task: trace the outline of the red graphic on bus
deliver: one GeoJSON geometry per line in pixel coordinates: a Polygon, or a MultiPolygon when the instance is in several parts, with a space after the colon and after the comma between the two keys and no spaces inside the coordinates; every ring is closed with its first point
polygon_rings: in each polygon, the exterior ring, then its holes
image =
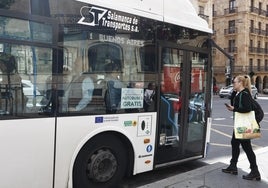
{"type": "MultiPolygon", "coordinates": [[[[173,65],[164,65],[163,72],[163,81],[162,92],[165,93],[171,93],[178,94],[180,91],[180,81],[181,69],[179,66],[173,65]]],[[[201,92],[203,91],[204,83],[204,71],[202,67],[196,67],[192,69],[191,78],[191,92],[201,92]]]]}

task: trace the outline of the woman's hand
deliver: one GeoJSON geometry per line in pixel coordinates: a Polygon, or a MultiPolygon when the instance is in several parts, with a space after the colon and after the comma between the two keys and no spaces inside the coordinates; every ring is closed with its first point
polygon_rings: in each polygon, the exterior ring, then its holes
{"type": "Polygon", "coordinates": [[[234,106],[228,105],[230,104],[225,103],[226,108],[230,111],[233,111],[234,110],[234,106]]]}

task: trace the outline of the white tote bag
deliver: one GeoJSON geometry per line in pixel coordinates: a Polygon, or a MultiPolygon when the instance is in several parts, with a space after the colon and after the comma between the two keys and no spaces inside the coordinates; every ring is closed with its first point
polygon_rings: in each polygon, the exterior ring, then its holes
{"type": "Polygon", "coordinates": [[[248,139],[259,138],[261,137],[260,128],[257,122],[256,123],[255,115],[254,111],[251,111],[247,113],[243,113],[235,112],[234,128],[235,136],[236,139],[248,139]]]}

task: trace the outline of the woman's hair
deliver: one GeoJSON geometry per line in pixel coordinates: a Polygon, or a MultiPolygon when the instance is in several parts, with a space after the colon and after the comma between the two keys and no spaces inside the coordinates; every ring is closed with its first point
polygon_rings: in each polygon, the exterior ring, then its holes
{"type": "Polygon", "coordinates": [[[249,90],[250,94],[251,92],[251,80],[249,76],[247,75],[240,75],[236,76],[236,79],[241,82],[242,82],[242,85],[249,90]]]}

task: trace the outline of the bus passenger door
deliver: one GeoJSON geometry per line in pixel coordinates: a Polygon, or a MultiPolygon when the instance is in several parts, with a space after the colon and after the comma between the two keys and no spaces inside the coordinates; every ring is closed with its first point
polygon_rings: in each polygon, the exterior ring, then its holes
{"type": "Polygon", "coordinates": [[[181,146],[180,137],[180,126],[181,114],[182,100],[181,96],[182,92],[181,83],[181,76],[183,61],[183,51],[176,48],[168,47],[160,47],[159,50],[160,54],[159,58],[161,66],[160,70],[161,74],[161,82],[159,98],[159,105],[158,136],[159,139],[158,144],[156,159],[156,163],[161,163],[176,159],[179,155],[181,146]]]}
{"type": "Polygon", "coordinates": [[[208,113],[208,106],[210,103],[211,87],[207,69],[208,65],[208,54],[203,52],[187,51],[188,60],[187,61],[188,65],[189,73],[185,75],[185,85],[186,91],[185,91],[187,98],[185,101],[184,110],[183,108],[185,118],[183,124],[183,143],[182,150],[184,158],[200,158],[204,153],[205,148],[206,132],[206,128],[208,113]]]}
{"type": "Polygon", "coordinates": [[[207,74],[205,69],[208,59],[206,54],[189,50],[179,49],[175,46],[164,46],[164,45],[159,48],[160,73],[161,84],[159,97],[158,120],[158,137],[156,159],[156,164],[166,163],[171,161],[188,160],[188,159],[201,158],[203,154],[206,128],[206,101],[207,95],[205,95],[207,86],[209,82],[207,79],[207,74]]]}

